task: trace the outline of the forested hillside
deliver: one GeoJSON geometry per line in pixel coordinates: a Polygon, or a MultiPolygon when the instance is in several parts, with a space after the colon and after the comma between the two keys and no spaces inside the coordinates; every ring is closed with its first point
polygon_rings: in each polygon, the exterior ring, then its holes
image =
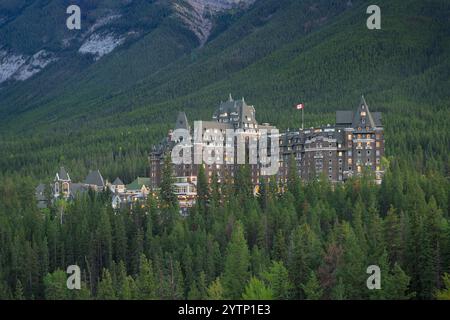
{"type": "MultiPolygon", "coordinates": [[[[193,49],[167,65],[153,64],[145,60],[153,54],[163,58],[174,52],[169,47],[155,52],[141,40],[127,48],[119,49],[86,69],[78,63],[66,62],[67,70],[42,72],[35,77],[0,92],[1,171],[5,173],[25,170],[37,178],[48,177],[63,163],[80,179],[90,168],[101,168],[104,175],[113,178],[118,175],[128,179],[145,173],[147,153],[151,144],[163,137],[172,125],[179,110],[185,110],[190,120],[209,119],[216,106],[231,93],[236,97],[244,96],[249,103],[255,105],[259,122],[271,122],[281,129],[300,126],[299,114],[291,107],[300,101],[306,103],[305,118],[307,126],[334,122],[334,110],[355,108],[362,93],[373,110],[384,112],[388,154],[409,157],[415,155],[433,162],[443,170],[448,166],[449,126],[449,23],[450,9],[447,1],[382,1],[382,30],[366,29],[366,3],[362,1],[347,2],[276,0],[259,0],[246,12],[222,17],[226,26],[219,29],[204,46],[193,49]]],[[[174,39],[164,32],[163,38],[174,39]]],[[[173,43],[181,43],[176,37],[173,43]]]]}
{"type": "MultiPolygon", "coordinates": [[[[450,287],[445,287],[443,275],[450,272],[449,181],[437,172],[429,171],[425,175],[420,174],[406,162],[394,160],[381,187],[373,184],[369,176],[332,187],[326,180],[304,184],[294,175],[289,178],[288,191],[281,194],[274,184],[264,185],[260,197],[254,198],[249,169],[242,167],[234,184],[220,185],[216,182],[208,189],[203,171],[199,173],[198,204],[186,219],[179,215],[176,198],[170,189],[163,188],[158,199],[150,198],[144,206],[136,206],[133,210],[113,211],[110,204],[110,195],[90,193],[70,204],[58,201],[49,210],[39,211],[34,203],[32,186],[26,180],[19,184],[10,179],[4,180],[0,188],[3,198],[0,207],[0,298],[29,299],[336,299],[421,299],[448,298],[450,287]],[[73,264],[80,265],[82,272],[82,291],[66,289],[66,267],[73,264]],[[381,290],[368,290],[366,286],[367,275],[366,270],[369,265],[378,265],[381,270],[381,290]]],[[[170,185],[170,170],[165,170],[165,185],[170,185]]]]}

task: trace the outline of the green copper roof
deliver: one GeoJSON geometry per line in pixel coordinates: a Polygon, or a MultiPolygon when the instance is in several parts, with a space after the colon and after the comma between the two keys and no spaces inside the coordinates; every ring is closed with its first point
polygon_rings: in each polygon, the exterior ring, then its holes
{"type": "Polygon", "coordinates": [[[144,177],[139,177],[136,179],[131,183],[126,186],[128,190],[139,190],[141,189],[143,185],[147,187],[151,186],[150,185],[150,178],[144,177]]]}

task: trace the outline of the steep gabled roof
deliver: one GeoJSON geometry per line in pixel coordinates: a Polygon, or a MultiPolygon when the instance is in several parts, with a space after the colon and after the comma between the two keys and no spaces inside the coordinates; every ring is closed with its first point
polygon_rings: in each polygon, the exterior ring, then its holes
{"type": "Polygon", "coordinates": [[[118,176],[113,183],[111,184],[115,186],[121,185],[125,185],[124,184],[120,178],[118,176]]]}
{"type": "Polygon", "coordinates": [[[378,127],[382,127],[382,113],[380,112],[373,112],[372,115],[376,126],[378,127]]]}
{"type": "Polygon", "coordinates": [[[42,183],[40,183],[35,189],[35,194],[37,201],[45,201],[46,199],[45,194],[45,190],[46,186],[42,183]]]}
{"type": "Polygon", "coordinates": [[[356,112],[348,111],[336,111],[336,126],[344,126],[356,128],[361,127],[382,127],[382,113],[378,112],[371,113],[363,95],[362,95],[361,100],[356,112]]]}
{"type": "Polygon", "coordinates": [[[72,198],[74,198],[78,195],[85,193],[88,189],[84,184],[78,183],[71,183],[70,186],[70,194],[72,198]]]}
{"type": "Polygon", "coordinates": [[[179,112],[178,115],[176,123],[175,129],[184,129],[189,130],[189,126],[186,114],[184,113],[186,112],[179,112]]]}
{"type": "Polygon", "coordinates": [[[99,170],[94,170],[96,171],[90,171],[88,175],[85,180],[84,184],[90,185],[94,185],[99,187],[103,187],[105,186],[103,177],[102,176],[99,170]]]}
{"type": "Polygon", "coordinates": [[[59,180],[63,180],[70,181],[70,177],[66,170],[65,171],[64,167],[60,167],[60,169],[58,173],[57,174],[59,180]]]}
{"type": "Polygon", "coordinates": [[[218,107],[213,115],[213,119],[216,121],[227,120],[232,123],[237,123],[239,124],[244,123],[248,123],[257,124],[255,116],[255,107],[247,105],[244,98],[238,100],[234,100],[230,94],[228,101],[220,103],[219,107],[218,107]]]}
{"type": "Polygon", "coordinates": [[[354,115],[352,126],[353,128],[362,127],[369,127],[373,128],[376,127],[375,122],[373,119],[372,115],[366,102],[364,96],[361,96],[361,101],[358,108],[356,113],[354,115]]]}

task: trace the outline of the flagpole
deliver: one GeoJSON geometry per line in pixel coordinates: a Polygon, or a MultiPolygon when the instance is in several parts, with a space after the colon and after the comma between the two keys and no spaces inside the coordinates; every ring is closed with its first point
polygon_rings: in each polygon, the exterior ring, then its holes
{"type": "Polygon", "coordinates": [[[304,106],[302,109],[302,132],[304,129],[304,106]]]}

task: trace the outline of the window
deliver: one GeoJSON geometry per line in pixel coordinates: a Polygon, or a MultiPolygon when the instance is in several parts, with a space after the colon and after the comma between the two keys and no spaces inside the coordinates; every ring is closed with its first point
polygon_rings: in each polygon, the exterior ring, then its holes
{"type": "Polygon", "coordinates": [[[352,140],[352,134],[348,134],[348,140],[352,140]]]}
{"type": "Polygon", "coordinates": [[[380,148],[381,145],[379,141],[377,141],[376,144],[376,148],[380,148]]]}
{"type": "Polygon", "coordinates": [[[352,165],[352,158],[349,158],[348,160],[348,164],[351,165],[352,165]]]}

